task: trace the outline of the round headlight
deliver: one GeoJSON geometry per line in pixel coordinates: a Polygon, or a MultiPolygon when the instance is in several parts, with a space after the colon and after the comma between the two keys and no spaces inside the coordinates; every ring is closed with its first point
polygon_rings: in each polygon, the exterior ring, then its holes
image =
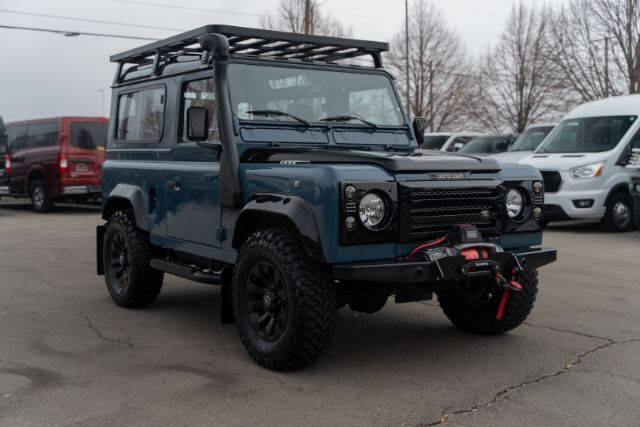
{"type": "Polygon", "coordinates": [[[511,189],[507,194],[506,204],[508,216],[511,218],[516,218],[522,213],[524,205],[524,198],[522,194],[519,190],[515,189],[511,189]]]}
{"type": "Polygon", "coordinates": [[[367,193],[360,201],[358,210],[360,219],[363,225],[368,228],[373,230],[382,222],[385,216],[385,212],[386,210],[384,200],[378,195],[374,193],[367,193]]]}

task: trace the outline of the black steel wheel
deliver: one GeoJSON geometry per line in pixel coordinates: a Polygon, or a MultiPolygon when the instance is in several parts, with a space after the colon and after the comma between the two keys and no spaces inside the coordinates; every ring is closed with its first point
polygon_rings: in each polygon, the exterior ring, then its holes
{"type": "Polygon", "coordinates": [[[274,341],[281,336],[287,323],[288,309],[286,289],[282,275],[270,261],[264,261],[255,265],[249,273],[245,290],[245,305],[253,328],[260,338],[269,341],[274,341]]]}
{"type": "Polygon", "coordinates": [[[156,300],[160,292],[163,281],[163,273],[150,267],[151,254],[152,250],[147,234],[136,227],[131,213],[127,211],[116,211],[110,216],[106,226],[103,244],[103,265],[106,285],[112,299],[117,305],[130,308],[148,306],[156,300]]]}
{"type": "Polygon", "coordinates": [[[271,369],[283,371],[301,368],[313,363],[325,353],[329,346],[334,332],[337,309],[337,297],[323,266],[308,257],[297,235],[288,230],[270,229],[253,233],[242,246],[235,266],[232,296],[236,324],[242,341],[249,354],[261,365],[271,369]]]}
{"type": "Polygon", "coordinates": [[[35,212],[43,213],[48,212],[53,208],[53,202],[49,196],[47,190],[46,186],[44,181],[40,180],[36,180],[31,183],[29,187],[32,207],[35,212]]]}

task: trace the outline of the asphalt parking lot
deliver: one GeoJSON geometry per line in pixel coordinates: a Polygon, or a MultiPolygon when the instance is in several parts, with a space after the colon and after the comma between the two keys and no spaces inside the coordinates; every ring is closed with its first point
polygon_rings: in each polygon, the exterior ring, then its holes
{"type": "Polygon", "coordinates": [[[157,304],[145,310],[118,309],[109,299],[102,278],[95,275],[94,227],[101,222],[98,209],[66,206],[46,215],[33,214],[25,203],[0,201],[0,425],[104,425],[269,424],[430,424],[434,423],[522,425],[561,424],[638,425],[640,404],[640,233],[608,234],[588,225],[550,226],[544,244],[559,248],[559,262],[542,270],[539,300],[526,325],[500,337],[477,337],[460,332],[451,325],[434,302],[388,305],[376,315],[358,315],[344,308],[340,313],[336,337],[328,354],[311,368],[291,373],[277,373],[258,367],[243,349],[234,327],[219,325],[219,289],[168,276],[157,304]]]}

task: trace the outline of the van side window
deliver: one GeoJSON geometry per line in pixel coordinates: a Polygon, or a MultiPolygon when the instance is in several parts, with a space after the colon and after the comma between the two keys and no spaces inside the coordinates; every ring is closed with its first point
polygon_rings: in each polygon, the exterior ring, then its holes
{"type": "Polygon", "coordinates": [[[156,142],[160,139],[163,128],[163,122],[165,98],[165,89],[160,87],[147,89],[136,92],[120,95],[118,99],[118,113],[116,126],[117,134],[116,139],[122,141],[151,141],[156,142]]]}
{"type": "Polygon", "coordinates": [[[26,148],[27,144],[27,124],[22,126],[12,126],[7,128],[7,145],[11,151],[19,149],[26,148]]]}
{"type": "Polygon", "coordinates": [[[71,137],[70,141],[72,146],[85,149],[96,150],[100,147],[105,147],[106,139],[106,135],[108,124],[101,122],[72,122],[70,127],[71,129],[71,137]]]}
{"type": "Polygon", "coordinates": [[[30,124],[28,128],[28,136],[27,147],[32,148],[56,145],[58,142],[58,123],[42,123],[40,124],[30,124]]]}
{"type": "Polygon", "coordinates": [[[182,107],[182,142],[189,142],[187,135],[186,117],[188,108],[196,106],[203,107],[207,109],[209,117],[209,135],[207,141],[220,140],[217,113],[217,104],[215,98],[213,78],[206,79],[198,80],[188,82],[184,88],[182,96],[183,100],[182,107]]]}

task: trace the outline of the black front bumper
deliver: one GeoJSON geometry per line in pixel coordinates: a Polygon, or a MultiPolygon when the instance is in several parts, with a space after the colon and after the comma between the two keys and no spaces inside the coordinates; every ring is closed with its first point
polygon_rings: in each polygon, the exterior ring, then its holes
{"type": "Polygon", "coordinates": [[[366,282],[373,283],[424,284],[462,280],[467,280],[474,277],[495,275],[498,271],[510,271],[512,267],[517,266],[522,269],[533,270],[557,260],[557,250],[553,248],[543,248],[517,252],[499,252],[486,259],[471,261],[467,260],[462,256],[450,256],[431,261],[407,262],[374,262],[343,264],[333,265],[333,278],[339,280],[366,282]]]}

